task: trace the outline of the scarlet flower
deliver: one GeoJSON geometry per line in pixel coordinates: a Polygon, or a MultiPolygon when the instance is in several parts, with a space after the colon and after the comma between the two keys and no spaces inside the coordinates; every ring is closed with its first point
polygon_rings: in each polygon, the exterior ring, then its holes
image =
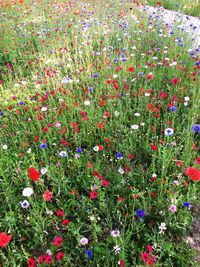
{"type": "Polygon", "coordinates": [[[157,151],[157,146],[155,144],[151,143],[150,146],[153,151],[157,151]]]}
{"type": "Polygon", "coordinates": [[[178,84],[179,79],[180,78],[176,77],[171,80],[171,84],[176,85],[178,84]]]}
{"type": "Polygon", "coordinates": [[[65,218],[62,222],[63,225],[65,226],[69,224],[70,222],[70,220],[66,219],[65,218]]]}
{"type": "Polygon", "coordinates": [[[93,166],[92,163],[88,163],[87,166],[90,170],[93,166]]]}
{"type": "Polygon", "coordinates": [[[128,70],[130,72],[134,72],[135,71],[134,67],[129,67],[128,70]]]}
{"type": "Polygon", "coordinates": [[[181,167],[183,163],[181,160],[177,160],[179,161],[176,161],[176,165],[179,167],[181,167]]]}
{"type": "Polygon", "coordinates": [[[153,78],[152,72],[151,74],[150,72],[147,76],[148,81],[149,80],[152,80],[153,78]]]}
{"type": "Polygon", "coordinates": [[[38,181],[40,175],[39,174],[39,173],[35,168],[31,167],[29,169],[29,178],[34,181],[38,181]]]}
{"type": "Polygon", "coordinates": [[[12,235],[6,235],[6,233],[5,232],[1,232],[0,235],[0,247],[4,247],[9,244],[10,241],[12,237],[12,235]]]}
{"type": "Polygon", "coordinates": [[[196,181],[200,181],[200,171],[198,171],[198,169],[192,167],[188,167],[185,172],[187,176],[188,176],[192,179],[190,180],[196,181]]]}
{"type": "Polygon", "coordinates": [[[44,192],[43,197],[44,200],[49,201],[53,198],[53,193],[47,190],[47,191],[44,192]]]}
{"type": "Polygon", "coordinates": [[[134,158],[134,155],[130,154],[128,154],[128,159],[131,160],[134,158]]]}
{"type": "Polygon", "coordinates": [[[96,199],[98,197],[98,193],[95,191],[91,191],[90,194],[90,199],[96,199]]]}
{"type": "Polygon", "coordinates": [[[105,148],[104,147],[103,145],[98,145],[99,151],[101,151],[105,148]]]}
{"type": "Polygon", "coordinates": [[[98,123],[98,128],[103,128],[104,124],[101,122],[98,123]]]}

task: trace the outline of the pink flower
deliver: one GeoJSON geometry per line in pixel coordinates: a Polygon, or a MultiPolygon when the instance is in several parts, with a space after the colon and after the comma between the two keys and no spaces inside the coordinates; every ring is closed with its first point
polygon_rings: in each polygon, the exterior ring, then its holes
{"type": "Polygon", "coordinates": [[[64,239],[60,236],[56,237],[55,236],[53,243],[53,244],[59,248],[62,244],[63,240],[64,239]]]}
{"type": "Polygon", "coordinates": [[[98,193],[95,191],[91,191],[90,194],[90,199],[96,199],[98,197],[98,193]]]}
{"type": "Polygon", "coordinates": [[[171,211],[172,213],[176,212],[177,208],[176,206],[172,204],[171,206],[170,204],[169,211],[171,211]]]}

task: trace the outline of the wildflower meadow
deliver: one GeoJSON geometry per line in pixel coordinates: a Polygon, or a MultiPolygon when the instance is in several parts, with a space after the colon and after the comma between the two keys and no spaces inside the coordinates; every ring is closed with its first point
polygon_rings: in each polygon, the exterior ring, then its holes
{"type": "MultiPolygon", "coordinates": [[[[170,24],[164,22],[161,14],[150,14],[145,6],[151,1],[115,0],[99,1],[73,0],[69,1],[59,0],[0,0],[0,194],[0,267],[40,267],[44,266],[61,267],[141,267],[145,266],[166,267],[187,267],[200,265],[197,259],[200,249],[198,237],[194,246],[189,241],[194,230],[194,222],[199,222],[200,212],[192,212],[200,203],[200,56],[200,45],[194,41],[194,36],[198,36],[195,24],[191,28],[191,35],[175,21],[170,24]]],[[[155,5],[163,5],[161,1],[155,5]]]]}

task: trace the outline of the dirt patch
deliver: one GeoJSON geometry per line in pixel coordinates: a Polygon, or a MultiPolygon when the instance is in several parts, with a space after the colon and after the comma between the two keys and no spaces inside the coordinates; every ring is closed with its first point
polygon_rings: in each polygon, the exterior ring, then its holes
{"type": "Polygon", "coordinates": [[[197,205],[193,205],[191,209],[192,209],[192,213],[195,218],[195,219],[192,225],[192,231],[191,235],[186,238],[186,242],[193,248],[197,251],[197,255],[195,256],[195,260],[197,263],[198,264],[194,266],[196,267],[200,267],[200,204],[195,204],[197,205]]]}

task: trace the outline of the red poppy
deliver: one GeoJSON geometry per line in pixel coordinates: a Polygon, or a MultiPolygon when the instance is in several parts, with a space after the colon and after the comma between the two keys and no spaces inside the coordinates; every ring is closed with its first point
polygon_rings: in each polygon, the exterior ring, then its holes
{"type": "Polygon", "coordinates": [[[39,173],[38,172],[35,168],[31,167],[29,169],[29,178],[34,181],[38,181],[39,177],[39,173]]]}
{"type": "Polygon", "coordinates": [[[12,237],[12,235],[7,235],[5,234],[7,233],[3,232],[1,233],[0,234],[0,247],[5,247],[7,244],[8,246],[8,244],[10,241],[12,237]]]}
{"type": "Polygon", "coordinates": [[[134,72],[135,71],[134,67],[129,67],[128,70],[130,72],[134,72]]]}
{"type": "Polygon", "coordinates": [[[70,222],[70,220],[66,219],[65,218],[62,222],[63,225],[65,226],[69,224],[70,222]]]}
{"type": "Polygon", "coordinates": [[[98,128],[103,128],[104,124],[101,122],[98,123],[98,128]]]}
{"type": "Polygon", "coordinates": [[[197,169],[192,167],[188,167],[185,172],[187,176],[188,176],[192,179],[190,180],[196,181],[200,181],[200,171],[197,169]]]}
{"type": "Polygon", "coordinates": [[[151,142],[150,146],[153,151],[157,151],[157,146],[152,143],[151,142]]]}

